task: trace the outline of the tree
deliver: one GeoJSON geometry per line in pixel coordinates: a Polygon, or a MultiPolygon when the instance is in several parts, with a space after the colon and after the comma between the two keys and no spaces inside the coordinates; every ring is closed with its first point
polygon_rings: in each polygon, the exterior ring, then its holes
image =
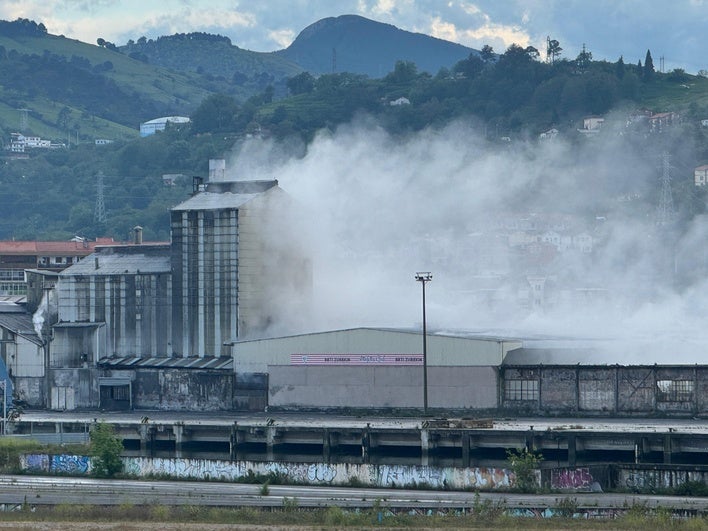
{"type": "Polygon", "coordinates": [[[386,81],[394,83],[404,83],[414,81],[417,75],[417,67],[415,63],[409,61],[397,60],[395,66],[394,71],[388,74],[385,78],[386,81]]]}
{"type": "Polygon", "coordinates": [[[98,422],[92,428],[90,432],[90,453],[92,457],[92,472],[95,476],[102,477],[112,477],[116,474],[122,471],[123,465],[120,456],[123,450],[123,445],[121,440],[116,434],[113,426],[104,422],[98,422]]]}
{"type": "Polygon", "coordinates": [[[495,56],[493,49],[490,45],[484,45],[480,53],[480,57],[485,63],[489,63],[490,62],[494,59],[494,54],[495,56]]]}
{"type": "Polygon", "coordinates": [[[620,56],[616,64],[615,65],[615,75],[620,79],[624,78],[625,69],[625,65],[623,60],[623,56],[620,56]]]}
{"type": "Polygon", "coordinates": [[[309,72],[304,72],[287,79],[286,85],[291,94],[294,95],[309,93],[314,89],[315,79],[309,72]]]}
{"type": "Polygon", "coordinates": [[[563,49],[560,46],[559,41],[554,39],[550,39],[550,37],[547,37],[547,46],[546,59],[553,64],[555,64],[556,59],[559,58],[563,49]]]}
{"type": "Polygon", "coordinates": [[[484,61],[478,56],[471,53],[468,58],[460,61],[454,66],[454,72],[464,75],[467,79],[472,79],[481,73],[484,68],[484,61]]]}
{"type": "Polygon", "coordinates": [[[653,60],[650,51],[651,50],[647,50],[644,66],[643,73],[643,79],[646,81],[650,81],[653,79],[655,70],[654,69],[653,60]]]}
{"type": "Polygon", "coordinates": [[[233,97],[222,94],[216,94],[208,96],[194,112],[191,117],[191,128],[194,133],[219,132],[229,131],[232,127],[234,121],[234,117],[238,111],[238,105],[233,97]]]}
{"type": "Polygon", "coordinates": [[[540,56],[538,49],[532,46],[527,46],[525,49],[525,53],[532,59],[537,60],[540,56]]]}
{"type": "Polygon", "coordinates": [[[100,37],[97,40],[97,45],[101,47],[104,47],[106,44],[106,40],[100,37]]]}

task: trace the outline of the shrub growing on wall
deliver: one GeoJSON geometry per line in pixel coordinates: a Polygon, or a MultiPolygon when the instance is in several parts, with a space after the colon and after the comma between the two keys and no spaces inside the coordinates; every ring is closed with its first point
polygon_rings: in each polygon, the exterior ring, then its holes
{"type": "Polygon", "coordinates": [[[93,475],[100,477],[111,477],[121,472],[123,468],[123,464],[120,456],[123,450],[123,445],[121,440],[116,434],[113,426],[103,422],[99,422],[94,425],[90,432],[90,451],[93,475]]]}
{"type": "Polygon", "coordinates": [[[543,459],[541,455],[528,450],[526,447],[521,450],[507,450],[507,461],[509,466],[515,475],[515,487],[522,492],[534,492],[538,486],[536,479],[536,471],[539,467],[540,463],[543,459]]]}

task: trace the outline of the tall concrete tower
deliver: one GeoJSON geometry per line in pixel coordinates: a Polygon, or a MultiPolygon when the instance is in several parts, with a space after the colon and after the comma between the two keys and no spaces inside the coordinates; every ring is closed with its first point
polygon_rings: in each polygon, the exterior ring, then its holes
{"type": "Polygon", "coordinates": [[[230,349],[223,344],[245,336],[256,336],[273,323],[275,294],[284,275],[276,269],[283,262],[284,248],[277,243],[285,225],[280,222],[289,202],[276,180],[264,181],[237,181],[226,178],[224,160],[210,161],[209,181],[195,188],[195,195],[171,210],[171,259],[172,269],[173,351],[180,356],[218,356],[230,354],[230,349]]]}

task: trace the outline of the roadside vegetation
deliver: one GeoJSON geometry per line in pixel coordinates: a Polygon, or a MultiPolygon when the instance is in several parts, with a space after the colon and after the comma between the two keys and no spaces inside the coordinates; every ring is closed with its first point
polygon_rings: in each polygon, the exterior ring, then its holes
{"type": "Polygon", "coordinates": [[[526,529],[567,530],[708,530],[708,520],[700,516],[677,518],[669,511],[648,509],[644,506],[631,507],[607,519],[590,519],[564,515],[542,518],[510,515],[496,507],[477,510],[473,507],[460,512],[406,511],[395,513],[386,508],[384,502],[366,510],[350,510],[334,507],[311,509],[298,507],[297,499],[286,499],[280,509],[226,508],[194,506],[174,507],[150,504],[125,504],[116,506],[60,505],[52,508],[27,504],[15,511],[0,513],[0,524],[10,522],[27,525],[29,530],[38,522],[74,525],[81,523],[91,523],[91,529],[145,529],[156,529],[168,524],[207,531],[235,525],[242,526],[276,527],[295,526],[299,529],[477,529],[513,530],[522,527],[526,529]]]}

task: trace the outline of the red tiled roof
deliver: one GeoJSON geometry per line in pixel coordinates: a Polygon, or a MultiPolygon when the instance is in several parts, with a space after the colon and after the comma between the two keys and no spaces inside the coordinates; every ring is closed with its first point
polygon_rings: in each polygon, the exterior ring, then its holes
{"type": "Polygon", "coordinates": [[[53,255],[76,256],[84,256],[90,254],[94,249],[96,245],[102,245],[115,243],[112,238],[100,238],[95,242],[54,241],[0,241],[0,254],[7,255],[53,255]]]}

